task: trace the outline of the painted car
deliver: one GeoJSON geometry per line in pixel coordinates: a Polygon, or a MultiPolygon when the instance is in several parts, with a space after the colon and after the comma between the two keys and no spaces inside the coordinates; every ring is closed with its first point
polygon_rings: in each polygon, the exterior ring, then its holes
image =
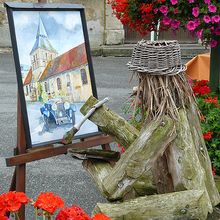
{"type": "Polygon", "coordinates": [[[44,123],[46,130],[50,130],[49,129],[50,124],[54,123],[57,125],[67,124],[70,123],[74,125],[75,123],[75,117],[76,107],[75,105],[61,99],[57,98],[56,99],[52,99],[47,101],[40,109],[42,115],[44,120],[44,123]]]}

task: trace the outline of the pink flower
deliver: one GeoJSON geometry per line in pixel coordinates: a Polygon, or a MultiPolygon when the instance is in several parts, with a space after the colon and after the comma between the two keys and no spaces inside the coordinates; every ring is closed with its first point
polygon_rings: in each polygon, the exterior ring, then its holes
{"type": "Polygon", "coordinates": [[[178,0],[170,0],[170,1],[172,5],[176,5],[178,2],[178,0]]]}
{"type": "Polygon", "coordinates": [[[214,13],[215,13],[217,9],[215,5],[211,4],[208,6],[208,8],[209,12],[214,13]]]}
{"type": "Polygon", "coordinates": [[[216,23],[220,22],[220,16],[218,15],[214,15],[216,16],[213,16],[211,20],[212,20],[212,23],[216,23]]]}
{"type": "Polygon", "coordinates": [[[204,0],[205,4],[210,4],[212,2],[209,0],[204,0]]]}
{"type": "Polygon", "coordinates": [[[164,17],[161,22],[162,22],[162,24],[166,25],[164,26],[169,26],[171,22],[171,19],[168,17],[164,17]]]}
{"type": "Polygon", "coordinates": [[[199,15],[199,7],[194,7],[192,10],[192,14],[194,17],[198,17],[199,15]]]}
{"type": "Polygon", "coordinates": [[[180,25],[180,21],[179,21],[175,19],[176,20],[172,20],[171,23],[171,27],[175,29],[178,29],[180,25]]]}
{"type": "Polygon", "coordinates": [[[195,19],[194,22],[197,28],[200,24],[200,20],[199,19],[195,19]]]}
{"type": "Polygon", "coordinates": [[[211,21],[211,20],[210,16],[206,15],[204,15],[203,19],[205,23],[210,23],[211,21]]]}
{"type": "Polygon", "coordinates": [[[159,10],[161,10],[159,11],[165,15],[169,14],[168,13],[168,7],[164,5],[162,5],[163,6],[160,6],[159,10]]]}
{"type": "Polygon", "coordinates": [[[195,30],[197,26],[195,22],[193,21],[189,21],[186,26],[186,28],[190,31],[191,31],[195,30]]]}
{"type": "Polygon", "coordinates": [[[156,14],[158,13],[158,9],[156,8],[153,10],[155,15],[156,14]]]}
{"type": "Polygon", "coordinates": [[[220,36],[220,27],[217,27],[214,32],[215,35],[220,36]]]}
{"type": "Polygon", "coordinates": [[[217,46],[218,42],[215,40],[211,40],[210,43],[210,47],[213,48],[217,46]]]}
{"type": "Polygon", "coordinates": [[[194,0],[188,0],[190,4],[191,3],[194,3],[194,0]]]}
{"type": "Polygon", "coordinates": [[[197,38],[201,39],[202,38],[203,30],[202,28],[201,30],[197,31],[196,34],[197,38]]]}

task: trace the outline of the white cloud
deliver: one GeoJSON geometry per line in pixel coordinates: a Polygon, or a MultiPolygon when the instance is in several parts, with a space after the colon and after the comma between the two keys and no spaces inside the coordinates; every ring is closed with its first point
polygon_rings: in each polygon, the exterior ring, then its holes
{"type": "Polygon", "coordinates": [[[55,19],[55,21],[59,24],[63,25],[63,27],[70,31],[74,30],[74,29],[77,25],[81,25],[81,21],[80,12],[64,12],[60,13],[54,12],[49,12],[48,15],[54,19],[55,19]]]}
{"type": "Polygon", "coordinates": [[[30,12],[24,12],[17,11],[13,12],[14,16],[17,19],[14,19],[15,27],[24,27],[26,26],[34,23],[37,24],[38,20],[36,20],[34,14],[33,15],[31,21],[30,18],[30,12]]]}

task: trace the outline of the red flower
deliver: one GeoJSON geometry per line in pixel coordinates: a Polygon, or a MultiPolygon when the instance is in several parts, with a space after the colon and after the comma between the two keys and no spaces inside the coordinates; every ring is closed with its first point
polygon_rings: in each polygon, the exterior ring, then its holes
{"type": "Polygon", "coordinates": [[[81,207],[74,205],[70,207],[66,207],[65,209],[60,210],[56,217],[56,220],[92,220],[92,218],[90,218],[87,214],[81,207]]]}
{"type": "Polygon", "coordinates": [[[212,103],[216,105],[218,102],[218,101],[217,97],[207,97],[207,98],[203,100],[207,103],[212,103]]]}
{"type": "Polygon", "coordinates": [[[209,131],[205,133],[203,133],[203,136],[206,141],[207,140],[211,140],[212,138],[213,132],[209,131]]]}
{"type": "Polygon", "coordinates": [[[153,6],[154,5],[150,4],[142,3],[140,9],[142,13],[147,13],[147,14],[151,12],[152,12],[153,6]]]}
{"type": "Polygon", "coordinates": [[[15,212],[19,210],[22,204],[27,204],[29,200],[29,198],[24,194],[26,193],[20,192],[11,191],[6,193],[5,193],[0,196],[0,215],[5,215],[7,211],[8,212],[15,212]]]}
{"type": "Polygon", "coordinates": [[[100,213],[99,213],[97,214],[94,216],[93,216],[92,220],[112,220],[104,214],[100,213]]]}
{"type": "Polygon", "coordinates": [[[216,168],[214,166],[212,170],[213,176],[216,176],[216,168]]]}
{"type": "Polygon", "coordinates": [[[204,86],[197,85],[193,87],[193,90],[196,95],[200,95],[198,94],[203,95],[210,93],[211,91],[211,89],[207,86],[206,85],[204,86]]]}
{"type": "Polygon", "coordinates": [[[4,199],[2,195],[0,197],[0,216],[2,216],[6,215],[7,209],[7,204],[4,199]]]}
{"type": "Polygon", "coordinates": [[[0,220],[8,220],[10,219],[6,216],[1,216],[0,214],[0,220]]]}
{"type": "Polygon", "coordinates": [[[62,208],[64,205],[64,203],[61,197],[58,196],[51,192],[42,192],[37,198],[36,203],[35,201],[34,206],[40,209],[42,209],[52,214],[56,211],[57,208],[62,208]]]}
{"type": "Polygon", "coordinates": [[[202,95],[207,94],[211,92],[211,89],[207,86],[202,86],[200,89],[200,94],[202,95]]]}
{"type": "Polygon", "coordinates": [[[199,86],[207,86],[209,81],[207,80],[202,80],[197,82],[199,86]]]}

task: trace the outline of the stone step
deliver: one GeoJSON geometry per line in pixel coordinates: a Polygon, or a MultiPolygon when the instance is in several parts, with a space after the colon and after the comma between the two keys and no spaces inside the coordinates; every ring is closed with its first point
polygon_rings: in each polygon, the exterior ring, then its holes
{"type": "MultiPolygon", "coordinates": [[[[134,49],[135,44],[125,44],[123,45],[103,45],[99,52],[100,54],[98,55],[107,56],[113,56],[126,57],[130,57],[132,53],[133,47],[134,49]]],[[[181,50],[182,58],[187,58],[185,59],[191,58],[199,54],[206,53],[210,52],[210,49],[204,49],[206,48],[201,45],[197,44],[181,44],[181,50]]],[[[92,53],[93,55],[95,51],[92,51],[92,53]]]]}

